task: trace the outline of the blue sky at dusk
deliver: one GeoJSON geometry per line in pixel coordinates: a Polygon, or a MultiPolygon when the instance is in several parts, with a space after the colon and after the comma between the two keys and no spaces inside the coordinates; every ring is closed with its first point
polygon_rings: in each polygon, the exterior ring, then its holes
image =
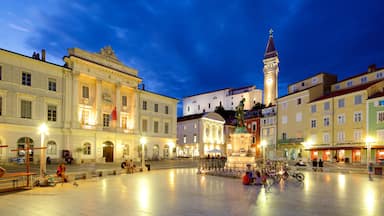
{"type": "Polygon", "coordinates": [[[338,75],[339,80],[366,71],[368,65],[376,63],[378,67],[384,67],[384,1],[376,0],[359,1],[301,0],[241,0],[144,0],[112,1],[108,0],[58,1],[20,1],[6,0],[2,2],[0,22],[2,33],[0,48],[31,56],[34,51],[47,50],[47,61],[63,65],[62,57],[67,54],[67,48],[77,47],[92,52],[99,52],[102,47],[111,45],[117,57],[125,64],[138,70],[147,90],[180,99],[186,96],[229,87],[233,88],[254,85],[259,89],[263,89],[263,56],[268,38],[268,30],[273,27],[275,44],[280,57],[279,96],[286,95],[287,85],[321,72],[328,72],[338,75]]]}

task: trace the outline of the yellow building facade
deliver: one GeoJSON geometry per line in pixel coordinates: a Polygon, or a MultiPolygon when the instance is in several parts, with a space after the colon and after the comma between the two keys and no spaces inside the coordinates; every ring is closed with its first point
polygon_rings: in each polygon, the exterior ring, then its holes
{"type": "MultiPolygon", "coordinates": [[[[144,154],[146,159],[159,159],[173,157],[176,139],[176,109],[177,99],[157,94],[138,87],[142,80],[138,75],[138,71],[126,66],[117,59],[111,47],[106,47],[97,53],[92,53],[76,48],[68,49],[68,55],[64,57],[65,66],[53,64],[45,61],[45,50],[41,59],[37,56],[30,57],[4,50],[0,50],[0,92],[1,102],[0,127],[5,129],[0,132],[0,144],[9,146],[1,148],[0,160],[4,162],[14,160],[21,157],[20,151],[13,150],[23,148],[29,144],[33,147],[38,147],[42,145],[37,127],[45,122],[49,129],[49,133],[44,140],[47,156],[54,160],[62,160],[64,152],[70,152],[77,162],[119,162],[124,159],[139,159],[141,155],[141,146],[139,141],[141,137],[146,137],[148,141],[146,145],[144,154]]],[[[31,158],[35,161],[39,160],[40,150],[31,150],[31,158]]]]}

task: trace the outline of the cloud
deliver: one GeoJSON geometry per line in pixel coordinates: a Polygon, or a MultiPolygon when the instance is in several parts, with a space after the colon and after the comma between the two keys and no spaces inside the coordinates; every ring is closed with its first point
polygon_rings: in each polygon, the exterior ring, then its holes
{"type": "Polygon", "coordinates": [[[30,32],[30,30],[24,27],[11,23],[7,25],[9,26],[9,27],[15,30],[23,32],[30,32]]]}

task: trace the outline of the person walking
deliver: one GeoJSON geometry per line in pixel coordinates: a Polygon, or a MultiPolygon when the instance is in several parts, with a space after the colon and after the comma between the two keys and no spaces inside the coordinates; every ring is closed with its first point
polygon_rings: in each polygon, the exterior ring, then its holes
{"type": "Polygon", "coordinates": [[[368,166],[368,172],[369,180],[372,181],[373,181],[372,175],[373,173],[373,164],[371,161],[368,166]]]}
{"type": "Polygon", "coordinates": [[[323,160],[320,158],[318,162],[319,170],[320,171],[322,172],[323,170],[323,160]]]}
{"type": "Polygon", "coordinates": [[[62,183],[69,181],[67,180],[67,176],[65,175],[66,169],[65,165],[63,164],[65,163],[61,163],[58,167],[56,173],[57,176],[62,178],[62,183]]]}
{"type": "Polygon", "coordinates": [[[314,170],[316,173],[317,169],[317,165],[318,163],[317,162],[317,158],[313,158],[315,159],[312,161],[313,168],[313,172],[314,170]]]}

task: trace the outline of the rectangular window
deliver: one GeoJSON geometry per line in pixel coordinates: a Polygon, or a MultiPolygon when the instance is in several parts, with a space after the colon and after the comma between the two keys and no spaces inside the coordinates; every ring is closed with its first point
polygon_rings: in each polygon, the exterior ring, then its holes
{"type": "Polygon", "coordinates": [[[345,137],[344,132],[343,131],[339,131],[337,134],[337,141],[339,142],[343,142],[345,137]]]}
{"type": "Polygon", "coordinates": [[[154,104],[154,112],[158,112],[158,104],[154,104]]]}
{"type": "Polygon", "coordinates": [[[197,135],[195,133],[193,137],[193,142],[196,143],[197,143],[197,135]]]}
{"type": "Polygon", "coordinates": [[[252,131],[255,132],[256,130],[257,123],[253,122],[252,125],[252,131]]]}
{"type": "Polygon", "coordinates": [[[324,127],[328,127],[330,125],[329,118],[330,117],[324,117],[324,127]]]}
{"type": "Polygon", "coordinates": [[[384,111],[378,111],[377,114],[377,123],[383,123],[384,121],[384,111]]]}
{"type": "Polygon", "coordinates": [[[311,128],[316,128],[316,120],[311,120],[311,128]]]}
{"type": "Polygon", "coordinates": [[[302,101],[301,102],[301,98],[298,98],[297,101],[297,105],[300,105],[302,101]]]}
{"type": "Polygon", "coordinates": [[[288,117],[286,116],[282,116],[282,124],[287,124],[288,120],[288,117]]]}
{"type": "Polygon", "coordinates": [[[311,105],[311,113],[316,113],[317,112],[317,108],[316,105],[311,105]]]}
{"type": "Polygon", "coordinates": [[[123,129],[127,129],[127,123],[128,117],[126,115],[122,115],[121,118],[121,126],[123,129]]]}
{"type": "Polygon", "coordinates": [[[362,140],[362,130],[354,130],[354,141],[359,142],[363,141],[362,140]]]}
{"type": "Polygon", "coordinates": [[[330,140],[329,135],[329,133],[324,133],[323,136],[323,140],[324,144],[329,144],[330,140]]]}
{"type": "Polygon", "coordinates": [[[57,120],[57,107],[54,105],[48,105],[48,107],[47,120],[50,121],[56,122],[57,120]]]}
{"type": "Polygon", "coordinates": [[[85,98],[89,98],[89,88],[86,86],[82,86],[82,97],[85,98]]]}
{"type": "Polygon", "coordinates": [[[345,106],[345,102],[344,99],[339,99],[338,102],[338,108],[343,108],[345,106]]]}
{"type": "Polygon", "coordinates": [[[109,126],[110,118],[111,118],[110,114],[103,114],[103,127],[108,128],[109,126]]]}
{"type": "Polygon", "coordinates": [[[338,121],[338,124],[344,124],[345,122],[345,116],[343,113],[342,115],[338,115],[337,117],[338,121]]]}
{"type": "Polygon", "coordinates": [[[165,114],[169,114],[169,107],[167,106],[165,106],[165,114]]]}
{"type": "Polygon", "coordinates": [[[376,75],[376,78],[379,79],[383,77],[383,73],[382,72],[378,72],[376,75]]]}
{"type": "Polygon", "coordinates": [[[282,139],[285,140],[287,139],[287,134],[286,133],[282,133],[282,139]]]}
{"type": "Polygon", "coordinates": [[[147,101],[143,101],[142,104],[142,110],[147,110],[147,101]]]}
{"type": "Polygon", "coordinates": [[[31,74],[26,72],[22,72],[22,85],[29,86],[31,86],[31,74]]]}
{"type": "Polygon", "coordinates": [[[360,104],[362,104],[362,95],[356,95],[354,98],[354,103],[355,105],[360,104]]]}
{"type": "Polygon", "coordinates": [[[354,115],[354,122],[361,122],[362,120],[362,112],[355,112],[354,115]]]}
{"type": "Polygon", "coordinates": [[[183,143],[186,144],[187,140],[187,138],[185,134],[183,137],[183,143]]]}
{"type": "Polygon", "coordinates": [[[167,134],[169,133],[169,124],[167,121],[164,125],[164,133],[167,134]]]}
{"type": "Polygon", "coordinates": [[[158,121],[154,121],[154,133],[158,133],[159,129],[159,122],[158,121]]]}
{"type": "Polygon", "coordinates": [[[127,96],[123,95],[125,96],[122,96],[122,106],[127,106],[127,96]]]}
{"type": "Polygon", "coordinates": [[[48,90],[51,91],[55,91],[56,93],[56,80],[54,79],[49,78],[48,81],[48,90]]]}
{"type": "Polygon", "coordinates": [[[329,102],[325,102],[324,105],[324,111],[329,111],[330,109],[330,103],[329,102]]]}
{"type": "Polygon", "coordinates": [[[361,79],[361,83],[366,83],[367,81],[367,77],[362,77],[361,79]]]}
{"type": "Polygon", "coordinates": [[[302,120],[302,113],[300,112],[298,113],[296,113],[296,122],[301,122],[302,120]]]}
{"type": "Polygon", "coordinates": [[[82,112],[82,116],[81,120],[82,119],[81,121],[82,125],[88,125],[89,123],[89,117],[90,111],[88,110],[83,110],[82,112]]]}
{"type": "Polygon", "coordinates": [[[21,100],[21,118],[26,118],[31,119],[32,117],[32,103],[31,101],[21,100]]]}
{"type": "Polygon", "coordinates": [[[339,90],[340,89],[340,85],[336,85],[335,88],[335,90],[339,90]]]}
{"type": "Polygon", "coordinates": [[[353,84],[353,82],[352,81],[348,81],[347,83],[347,87],[351,87],[353,84]]]}
{"type": "Polygon", "coordinates": [[[147,119],[143,119],[142,122],[142,130],[143,132],[147,132],[148,123],[147,119]]]}

